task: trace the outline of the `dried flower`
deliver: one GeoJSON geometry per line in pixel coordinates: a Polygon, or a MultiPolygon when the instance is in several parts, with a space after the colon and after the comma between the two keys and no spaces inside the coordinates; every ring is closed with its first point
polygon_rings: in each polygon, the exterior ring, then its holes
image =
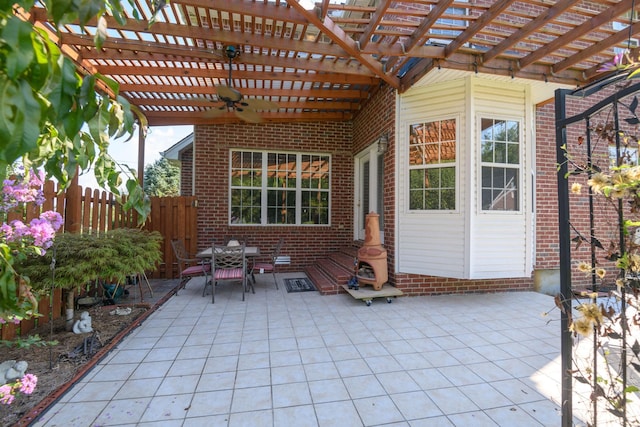
{"type": "Polygon", "coordinates": [[[576,309],[582,313],[584,318],[595,324],[599,324],[603,321],[603,316],[601,311],[597,304],[593,303],[586,304],[580,304],[576,309]]]}
{"type": "Polygon", "coordinates": [[[604,278],[606,274],[606,270],[603,268],[597,268],[595,271],[596,275],[601,279],[603,279],[604,278]]]}
{"type": "Polygon", "coordinates": [[[593,331],[593,325],[591,321],[583,317],[582,317],[573,321],[570,327],[570,330],[588,338],[593,331]]]}
{"type": "Polygon", "coordinates": [[[577,183],[573,183],[571,186],[571,193],[575,194],[579,194],[581,193],[582,185],[583,184],[577,183]]]}
{"type": "Polygon", "coordinates": [[[580,272],[587,273],[587,274],[591,272],[592,270],[591,265],[585,262],[580,262],[577,267],[580,272]]]}
{"type": "Polygon", "coordinates": [[[609,185],[608,177],[602,173],[596,173],[588,180],[588,184],[592,189],[595,194],[601,194],[605,186],[609,185]]]}

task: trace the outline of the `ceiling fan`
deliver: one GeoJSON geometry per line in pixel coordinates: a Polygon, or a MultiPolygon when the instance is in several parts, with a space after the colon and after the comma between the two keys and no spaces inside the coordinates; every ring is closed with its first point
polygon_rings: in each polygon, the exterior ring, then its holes
{"type": "Polygon", "coordinates": [[[227,86],[222,85],[218,85],[216,89],[218,100],[224,102],[222,106],[213,108],[208,111],[208,116],[215,116],[223,114],[228,111],[233,111],[237,117],[247,122],[255,123],[259,123],[263,121],[262,116],[255,110],[274,110],[280,108],[277,104],[269,100],[261,99],[246,98],[236,89],[232,85],[232,61],[241,53],[233,46],[227,46],[224,51],[229,63],[229,74],[227,86]]]}

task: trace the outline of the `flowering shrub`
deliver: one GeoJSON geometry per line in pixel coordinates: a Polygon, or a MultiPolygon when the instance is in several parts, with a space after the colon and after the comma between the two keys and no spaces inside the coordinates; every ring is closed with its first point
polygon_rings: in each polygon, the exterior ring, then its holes
{"type": "Polygon", "coordinates": [[[49,211],[42,212],[39,218],[34,218],[27,224],[20,220],[8,221],[9,213],[20,208],[26,203],[32,203],[40,207],[45,200],[41,189],[44,177],[42,173],[31,172],[17,178],[4,180],[0,200],[0,324],[9,321],[18,322],[22,319],[35,315],[37,308],[37,300],[31,291],[27,278],[21,276],[14,268],[15,263],[30,255],[44,255],[47,249],[51,247],[56,232],[62,225],[63,221],[61,216],[57,212],[49,211]]]}
{"type": "Polygon", "coordinates": [[[14,401],[15,397],[18,393],[29,395],[34,391],[37,384],[37,377],[32,374],[25,374],[23,377],[12,382],[0,386],[0,404],[10,405],[14,401]]]}

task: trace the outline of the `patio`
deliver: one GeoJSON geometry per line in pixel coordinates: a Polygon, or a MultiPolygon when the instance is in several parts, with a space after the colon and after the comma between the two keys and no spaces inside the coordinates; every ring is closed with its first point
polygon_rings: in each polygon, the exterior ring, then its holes
{"type": "MultiPolygon", "coordinates": [[[[321,296],[318,292],[287,293],[281,279],[301,274],[279,274],[280,290],[276,290],[270,274],[257,276],[256,292],[242,302],[238,287],[223,285],[217,291],[215,304],[201,296],[202,283],[194,278],[181,293],[162,305],[32,425],[43,426],[132,425],[195,426],[517,426],[556,426],[560,424],[560,340],[559,313],[550,296],[531,292],[400,298],[390,304],[379,298],[369,307],[347,295],[321,296]]],[[[574,396],[575,425],[587,425],[582,403],[574,396]]],[[[620,425],[613,422],[604,409],[599,412],[599,425],[620,425]]]]}

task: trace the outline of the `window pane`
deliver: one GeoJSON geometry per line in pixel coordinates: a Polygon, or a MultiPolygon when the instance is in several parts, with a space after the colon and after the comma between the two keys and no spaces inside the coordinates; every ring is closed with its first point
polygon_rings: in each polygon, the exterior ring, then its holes
{"type": "Polygon", "coordinates": [[[446,188],[455,189],[455,168],[454,168],[448,167],[450,168],[442,168],[441,171],[441,183],[442,183],[441,187],[446,188]]]}
{"type": "Polygon", "coordinates": [[[493,133],[493,120],[484,118],[482,119],[481,120],[481,138],[484,142],[486,140],[490,141],[494,140],[493,133]]]}
{"type": "Polygon", "coordinates": [[[508,144],[507,163],[512,164],[519,164],[519,145],[517,144],[508,144]]]}
{"type": "Polygon", "coordinates": [[[451,210],[455,209],[455,191],[454,189],[450,189],[448,190],[443,190],[441,200],[442,208],[445,209],[451,210]]]}
{"type": "Polygon", "coordinates": [[[256,189],[233,189],[231,192],[231,215],[230,222],[234,224],[251,224],[260,223],[260,213],[259,215],[260,205],[261,191],[256,189]],[[256,215],[256,208],[258,213],[256,215]]]}
{"type": "Polygon", "coordinates": [[[507,129],[507,133],[506,140],[512,142],[519,142],[519,123],[515,121],[509,121],[506,123],[507,129]]]}
{"type": "Polygon", "coordinates": [[[267,224],[290,224],[295,223],[295,191],[283,190],[269,190],[267,194],[268,203],[267,212],[267,224]]]}
{"type": "Polygon", "coordinates": [[[518,180],[519,172],[518,168],[495,168],[483,167],[482,200],[482,205],[484,210],[505,210],[514,211],[519,210],[519,184],[518,180]],[[491,176],[491,183],[487,178],[491,176]]]}
{"type": "Polygon", "coordinates": [[[493,146],[493,142],[490,140],[483,140],[481,143],[481,161],[484,162],[493,162],[493,155],[494,151],[493,146]]]}
{"type": "Polygon", "coordinates": [[[302,194],[301,213],[302,217],[301,220],[303,224],[328,224],[328,206],[329,204],[328,193],[321,191],[303,191],[302,194]]]}
{"type": "Polygon", "coordinates": [[[502,168],[492,168],[492,184],[491,186],[495,188],[504,188],[505,184],[505,170],[502,168]]]}
{"type": "Polygon", "coordinates": [[[413,210],[421,210],[425,209],[424,206],[424,193],[422,189],[418,190],[410,190],[410,209],[413,210]]]}
{"type": "Polygon", "coordinates": [[[426,209],[433,209],[431,210],[439,209],[439,191],[427,190],[425,193],[425,199],[426,209]]]}
{"type": "Polygon", "coordinates": [[[506,163],[507,156],[506,155],[506,145],[507,144],[503,143],[496,142],[494,147],[495,151],[494,162],[497,163],[506,163]]]}
{"type": "Polygon", "coordinates": [[[429,185],[425,183],[425,171],[421,169],[410,170],[410,189],[420,189],[424,188],[429,185]]]}
{"type": "Polygon", "coordinates": [[[491,168],[487,167],[483,167],[482,170],[482,184],[481,182],[482,187],[486,188],[491,187],[492,183],[491,168]]]}
{"type": "Polygon", "coordinates": [[[436,168],[438,169],[430,169],[426,171],[427,173],[427,177],[425,183],[425,188],[437,188],[441,187],[440,180],[440,168],[436,168]]]}
{"type": "Polygon", "coordinates": [[[494,123],[494,131],[493,129],[494,136],[494,140],[497,141],[506,141],[506,122],[497,120],[494,123]]]}

